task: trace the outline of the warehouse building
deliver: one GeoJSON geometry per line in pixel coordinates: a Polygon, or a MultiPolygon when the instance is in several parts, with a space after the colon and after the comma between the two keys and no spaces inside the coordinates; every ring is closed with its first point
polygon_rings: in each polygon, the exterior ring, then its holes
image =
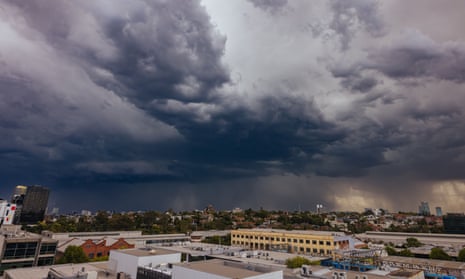
{"type": "Polygon", "coordinates": [[[316,231],[308,231],[296,230],[292,231],[268,229],[241,229],[231,231],[231,245],[253,250],[260,250],[279,251],[303,254],[315,256],[332,256],[334,250],[339,249],[353,249],[355,241],[350,237],[338,232],[316,231]]]}

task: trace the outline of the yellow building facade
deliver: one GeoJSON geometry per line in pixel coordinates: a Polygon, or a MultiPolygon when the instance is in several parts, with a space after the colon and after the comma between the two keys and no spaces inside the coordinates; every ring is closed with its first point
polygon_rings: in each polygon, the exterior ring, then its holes
{"type": "Polygon", "coordinates": [[[265,229],[240,229],[231,231],[231,245],[253,250],[260,250],[283,251],[294,253],[318,256],[332,256],[334,249],[348,249],[350,246],[350,238],[338,232],[306,231],[294,231],[265,229]]]}

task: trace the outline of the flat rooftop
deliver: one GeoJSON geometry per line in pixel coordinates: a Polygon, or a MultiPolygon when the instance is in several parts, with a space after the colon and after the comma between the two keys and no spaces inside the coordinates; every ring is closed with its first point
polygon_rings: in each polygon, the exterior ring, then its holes
{"type": "Polygon", "coordinates": [[[392,272],[388,274],[389,276],[400,277],[412,277],[423,271],[417,270],[408,270],[402,269],[404,270],[397,270],[392,272]]]}
{"type": "Polygon", "coordinates": [[[25,268],[9,269],[4,272],[8,274],[9,278],[16,279],[42,279],[46,278],[50,271],[55,272],[65,277],[70,277],[73,275],[77,275],[79,271],[81,275],[82,274],[91,271],[97,272],[99,278],[116,279],[116,274],[107,273],[104,262],[100,262],[99,265],[94,264],[90,263],[76,264],[69,264],[49,266],[33,267],[25,268]],[[82,271],[84,267],[84,272],[82,271]]]}
{"type": "Polygon", "coordinates": [[[257,228],[253,229],[239,229],[235,231],[246,232],[256,232],[271,233],[292,234],[313,235],[334,236],[344,236],[345,234],[340,232],[332,231],[325,231],[305,230],[293,230],[273,229],[264,229],[257,228]]]}
{"type": "Polygon", "coordinates": [[[36,240],[42,239],[42,241],[51,242],[56,242],[56,240],[54,240],[48,237],[38,234],[32,233],[22,230],[20,225],[1,225],[0,230],[0,234],[8,240],[20,241],[22,240],[26,241],[31,239],[36,240]]]}
{"type": "Polygon", "coordinates": [[[405,242],[406,238],[412,237],[417,238],[420,242],[428,244],[442,245],[446,244],[453,245],[462,245],[465,240],[465,235],[449,234],[418,233],[412,233],[390,232],[375,232],[369,231],[364,233],[355,235],[358,238],[364,240],[373,240],[371,241],[381,240],[385,242],[391,241],[394,242],[405,242]]]}
{"type": "Polygon", "coordinates": [[[254,270],[248,269],[246,265],[242,265],[235,263],[229,262],[222,260],[210,260],[206,261],[193,262],[184,264],[177,264],[182,267],[194,270],[231,278],[245,278],[249,277],[256,276],[263,274],[265,272],[259,272],[254,270]]]}
{"type": "Polygon", "coordinates": [[[153,249],[141,248],[130,249],[114,250],[110,252],[114,252],[121,253],[125,254],[139,257],[143,257],[159,255],[177,254],[180,253],[172,250],[171,250],[160,248],[156,247],[158,248],[153,249]]]}
{"type": "Polygon", "coordinates": [[[381,258],[381,261],[388,262],[393,262],[413,265],[418,266],[432,266],[444,268],[461,270],[465,270],[465,263],[463,262],[452,261],[440,260],[427,259],[408,257],[390,256],[385,257],[381,258]]]}

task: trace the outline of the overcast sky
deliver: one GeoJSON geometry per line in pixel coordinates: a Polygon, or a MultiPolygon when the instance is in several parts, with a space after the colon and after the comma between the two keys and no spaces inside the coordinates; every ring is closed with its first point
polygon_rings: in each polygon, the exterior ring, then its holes
{"type": "Polygon", "coordinates": [[[34,1],[0,0],[0,195],[9,199],[15,185],[46,185],[53,191],[49,207],[60,207],[62,211],[86,209],[138,210],[193,209],[212,204],[217,208],[314,209],[318,202],[328,210],[359,210],[369,207],[416,211],[422,199],[449,212],[465,212],[465,16],[465,0],[431,0],[404,1],[338,0],[323,1],[271,0],[226,1],[210,0],[134,0],[34,1]]]}

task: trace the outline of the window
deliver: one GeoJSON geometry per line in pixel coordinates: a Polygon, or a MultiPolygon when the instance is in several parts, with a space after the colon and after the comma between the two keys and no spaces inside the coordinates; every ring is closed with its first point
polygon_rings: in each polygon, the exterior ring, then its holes
{"type": "Polygon", "coordinates": [[[293,242],[296,243],[297,243],[297,239],[293,239],[293,242]]]}
{"type": "Polygon", "coordinates": [[[300,252],[304,252],[304,248],[302,247],[300,247],[300,252]]]}
{"type": "Polygon", "coordinates": [[[300,238],[299,243],[303,243],[303,240],[301,239],[300,238]]]}
{"type": "Polygon", "coordinates": [[[319,245],[324,245],[324,241],[319,241],[319,245]]]}
{"type": "Polygon", "coordinates": [[[38,266],[53,265],[54,263],[54,257],[41,257],[40,259],[39,257],[37,264],[38,266]]]}
{"type": "Polygon", "coordinates": [[[320,254],[324,254],[325,252],[325,250],[324,249],[320,249],[319,252],[320,254]]]}
{"type": "Polygon", "coordinates": [[[42,243],[41,245],[39,254],[43,255],[44,254],[55,254],[56,248],[57,247],[56,243],[42,243]]]}
{"type": "Polygon", "coordinates": [[[318,253],[318,250],[315,248],[313,248],[313,253],[318,253]]]}
{"type": "Polygon", "coordinates": [[[312,240],[312,244],[315,245],[317,244],[317,241],[316,240],[312,240]]]}
{"type": "Polygon", "coordinates": [[[10,259],[29,258],[34,258],[35,256],[38,244],[37,242],[21,242],[19,243],[8,243],[6,246],[4,255],[4,259],[10,259]]]}
{"type": "Polygon", "coordinates": [[[306,248],[306,253],[310,253],[311,251],[311,249],[310,248],[306,248]]]}
{"type": "Polygon", "coordinates": [[[288,237],[288,242],[292,242],[293,241],[289,238],[288,237]]]}
{"type": "Polygon", "coordinates": [[[330,241],[326,241],[326,245],[329,246],[331,245],[331,242],[330,241]]]}
{"type": "Polygon", "coordinates": [[[89,259],[93,259],[94,257],[94,253],[89,253],[88,256],[89,259]]]}
{"type": "Polygon", "coordinates": [[[310,240],[306,240],[306,244],[310,244],[310,240]]]}
{"type": "Polygon", "coordinates": [[[1,265],[1,269],[0,271],[2,274],[3,270],[4,270],[12,268],[31,267],[33,266],[33,261],[23,261],[21,262],[2,263],[1,265]]]}

